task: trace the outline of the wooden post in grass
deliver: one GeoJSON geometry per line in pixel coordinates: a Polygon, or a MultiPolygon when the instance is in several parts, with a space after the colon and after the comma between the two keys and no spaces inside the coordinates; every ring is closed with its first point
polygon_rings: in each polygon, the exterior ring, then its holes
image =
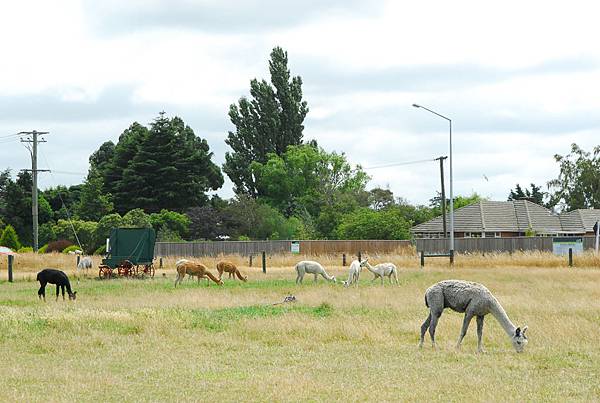
{"type": "Polygon", "coordinates": [[[253,260],[253,256],[254,255],[250,254],[249,259],[249,267],[252,267],[253,260]]]}
{"type": "Polygon", "coordinates": [[[360,262],[362,261],[361,256],[361,251],[358,251],[358,254],[357,254],[359,262],[360,262]]]}
{"type": "Polygon", "coordinates": [[[424,268],[425,262],[424,251],[421,251],[420,256],[420,264],[422,269],[424,268]]]}
{"type": "Polygon", "coordinates": [[[569,267],[572,267],[573,265],[573,252],[572,248],[569,248],[568,259],[569,263],[569,267]]]}
{"type": "Polygon", "coordinates": [[[77,267],[79,267],[80,259],[81,257],[78,253],[76,261],[77,260],[76,264],[77,262],[77,267]]]}
{"type": "Polygon", "coordinates": [[[266,252],[264,251],[262,251],[262,269],[263,273],[266,273],[266,252]]]}
{"type": "Polygon", "coordinates": [[[14,257],[13,255],[8,255],[8,280],[9,282],[13,282],[13,273],[12,269],[14,257]]]}
{"type": "Polygon", "coordinates": [[[343,254],[342,257],[342,266],[346,266],[346,254],[343,254]]]}
{"type": "Polygon", "coordinates": [[[159,262],[159,268],[162,269],[163,267],[163,259],[164,258],[160,257],[159,262]]]}

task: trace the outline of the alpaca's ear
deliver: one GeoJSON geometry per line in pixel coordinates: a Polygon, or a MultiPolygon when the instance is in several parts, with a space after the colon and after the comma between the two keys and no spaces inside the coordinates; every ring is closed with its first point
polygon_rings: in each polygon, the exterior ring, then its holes
{"type": "Polygon", "coordinates": [[[524,326],[523,330],[522,331],[523,336],[525,336],[525,332],[527,331],[528,327],[529,326],[524,326]]]}
{"type": "Polygon", "coordinates": [[[521,332],[521,328],[519,327],[517,327],[515,331],[515,334],[517,337],[520,336],[521,332]]]}

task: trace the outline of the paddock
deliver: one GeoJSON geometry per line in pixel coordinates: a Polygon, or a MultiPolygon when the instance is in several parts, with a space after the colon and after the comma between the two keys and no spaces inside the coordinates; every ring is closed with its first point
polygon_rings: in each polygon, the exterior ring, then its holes
{"type": "MultiPolygon", "coordinates": [[[[420,270],[417,261],[414,268],[399,267],[399,286],[370,282],[371,273],[364,273],[357,289],[323,281],[296,286],[293,266],[270,266],[264,275],[259,267],[238,266],[249,278],[247,283],[225,279],[225,286],[185,280],[176,290],[173,286],[176,271],[169,265],[152,279],[115,279],[108,282],[76,275],[75,268],[61,267],[70,275],[73,287],[78,290],[78,301],[38,302],[34,269],[18,266],[15,283],[0,282],[0,371],[3,375],[2,401],[129,400],[233,401],[430,400],[600,400],[600,357],[598,324],[600,308],[600,270],[592,268],[543,268],[509,267],[459,268],[436,267],[420,270]],[[445,311],[436,334],[438,349],[417,348],[420,326],[427,314],[422,295],[431,284],[450,277],[482,282],[496,295],[513,321],[528,325],[529,344],[524,354],[516,354],[496,320],[486,320],[484,336],[486,354],[476,354],[476,332],[471,328],[460,351],[454,349],[463,315],[445,311]],[[272,306],[290,293],[296,296],[297,302],[272,306]]],[[[326,265],[327,271],[339,278],[347,276],[347,267],[326,265]]]]}

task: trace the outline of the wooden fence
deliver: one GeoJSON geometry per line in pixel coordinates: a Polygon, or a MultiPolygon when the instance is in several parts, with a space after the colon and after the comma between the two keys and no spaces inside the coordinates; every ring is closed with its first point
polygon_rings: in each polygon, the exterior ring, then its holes
{"type": "MultiPolygon", "coordinates": [[[[291,253],[291,240],[283,241],[225,241],[203,242],[157,242],[155,248],[155,256],[187,256],[191,257],[212,256],[234,254],[245,256],[260,254],[263,250],[268,254],[291,253]]],[[[307,241],[300,241],[300,253],[304,255],[320,255],[338,253],[356,254],[360,251],[370,253],[384,253],[401,252],[410,248],[413,242],[406,240],[311,240],[307,241]]]]}
{"type": "MultiPolygon", "coordinates": [[[[552,237],[512,237],[510,238],[455,238],[455,252],[459,253],[472,252],[509,252],[535,250],[552,252],[552,237]]],[[[437,238],[433,239],[416,239],[416,248],[417,252],[423,251],[427,253],[440,253],[447,252],[449,247],[449,242],[448,238],[437,238]]],[[[584,236],[584,249],[593,249],[595,240],[593,236],[584,236]]]]}

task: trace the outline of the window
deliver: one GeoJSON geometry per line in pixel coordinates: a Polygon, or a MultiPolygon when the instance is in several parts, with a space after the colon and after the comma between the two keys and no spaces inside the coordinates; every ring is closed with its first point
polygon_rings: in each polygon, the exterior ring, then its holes
{"type": "Polygon", "coordinates": [[[501,232],[485,232],[485,238],[500,238],[501,236],[501,232]]]}
{"type": "Polygon", "coordinates": [[[480,238],[482,237],[482,233],[478,232],[465,232],[464,235],[465,238],[480,238]]]}

